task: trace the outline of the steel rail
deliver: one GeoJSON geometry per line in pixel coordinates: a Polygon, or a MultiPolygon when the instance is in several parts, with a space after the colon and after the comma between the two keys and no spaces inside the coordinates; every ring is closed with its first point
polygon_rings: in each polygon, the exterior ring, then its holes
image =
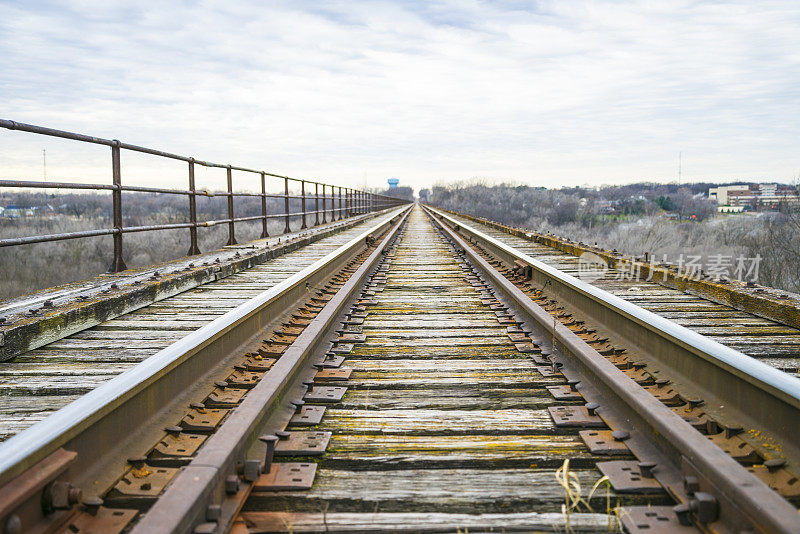
{"type": "MultiPolygon", "coordinates": [[[[407,206],[388,213],[361,234],[287,279],[155,354],[131,369],[117,376],[36,424],[0,444],[0,519],[11,513],[16,501],[9,498],[9,494],[25,476],[25,471],[66,449],[78,454],[61,476],[89,494],[100,491],[117,477],[124,469],[126,458],[137,456],[159,439],[162,427],[188,404],[187,399],[191,392],[212,385],[215,371],[224,367],[232,352],[285,312],[288,307],[307,295],[308,290],[326,279],[365,247],[366,240],[392,226],[396,220],[409,210],[407,206]]],[[[29,497],[41,501],[41,491],[29,497]]]]}
{"type": "MultiPolygon", "coordinates": [[[[560,322],[554,323],[551,315],[537,304],[470,247],[468,240],[474,240],[484,247],[490,243],[504,251],[506,257],[512,256],[527,261],[532,259],[510,247],[434,209],[425,207],[431,217],[446,233],[515,305],[539,326],[538,330],[557,341],[554,352],[559,348],[571,357],[564,363],[577,364],[583,376],[589,378],[590,389],[599,390],[603,398],[611,407],[622,412],[613,417],[632,430],[644,433],[652,444],[672,462],[671,471],[682,471],[684,475],[700,476],[702,489],[711,493],[717,498],[721,510],[720,520],[733,531],[741,531],[743,519],[752,529],[764,532],[800,532],[800,515],[792,505],[635,382],[560,322]]],[[[670,491],[678,498],[687,499],[685,493],[673,486],[670,491]]],[[[549,267],[550,275],[570,276],[549,267]]],[[[675,483],[675,476],[670,472],[670,483],[675,483]]]]}
{"type": "Polygon", "coordinates": [[[615,339],[624,341],[636,356],[662,369],[669,378],[689,391],[706,399],[705,411],[736,424],[756,428],[773,436],[783,445],[783,452],[796,466],[800,461],[800,441],[796,437],[797,423],[800,419],[800,380],[733,349],[721,344],[550,266],[435,209],[427,207],[464,235],[479,242],[495,255],[513,266],[516,260],[532,266],[533,283],[542,286],[548,283],[548,292],[589,320],[602,331],[614,334],[615,339]]]}
{"type": "Polygon", "coordinates": [[[302,396],[305,389],[302,385],[303,371],[316,372],[310,366],[310,358],[318,352],[321,356],[331,344],[326,335],[335,325],[336,318],[343,312],[395,236],[410,212],[406,210],[402,217],[390,228],[376,248],[281,356],[266,376],[250,391],[245,399],[207,441],[194,459],[172,481],[164,493],[132,530],[132,534],[167,534],[177,532],[189,532],[200,523],[204,523],[207,506],[222,503],[222,514],[213,530],[217,533],[227,532],[233,519],[249,493],[246,489],[226,498],[224,486],[227,476],[237,475],[237,465],[244,465],[248,459],[258,461],[264,458],[266,446],[258,441],[258,436],[283,429],[283,425],[270,429],[269,420],[279,409],[289,407],[290,391],[302,396]]]}

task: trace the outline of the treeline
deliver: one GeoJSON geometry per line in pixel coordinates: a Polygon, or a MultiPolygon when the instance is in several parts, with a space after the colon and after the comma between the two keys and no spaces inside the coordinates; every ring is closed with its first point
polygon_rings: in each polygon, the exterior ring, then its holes
{"type": "Polygon", "coordinates": [[[484,218],[496,218],[499,211],[508,224],[522,225],[539,224],[542,220],[555,227],[574,222],[589,227],[612,220],[618,220],[631,216],[649,216],[666,210],[679,219],[705,220],[715,213],[716,205],[706,198],[709,184],[693,184],[681,187],[674,184],[635,184],[620,186],[608,186],[596,189],[575,187],[554,190],[520,185],[503,184],[491,186],[479,182],[441,186],[435,186],[429,191],[421,191],[419,196],[428,198],[433,204],[455,210],[461,210],[484,218]]]}

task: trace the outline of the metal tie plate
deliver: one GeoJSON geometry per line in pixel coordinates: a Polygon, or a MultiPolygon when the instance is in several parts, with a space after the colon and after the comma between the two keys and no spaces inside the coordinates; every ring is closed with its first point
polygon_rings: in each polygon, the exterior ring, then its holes
{"type": "Polygon", "coordinates": [[[192,456],[206,439],[206,435],[196,434],[190,434],[183,432],[169,433],[160,440],[153,449],[150,455],[150,459],[154,461],[166,458],[184,458],[192,456]]]}
{"type": "Polygon", "coordinates": [[[364,322],[365,318],[363,317],[352,317],[352,316],[345,319],[343,323],[350,325],[362,325],[364,322]]]}
{"type": "Polygon", "coordinates": [[[516,350],[522,353],[530,353],[539,352],[539,348],[531,342],[529,340],[528,342],[514,343],[516,350]]]}
{"type": "Polygon", "coordinates": [[[288,346],[287,344],[278,343],[270,342],[269,341],[264,343],[258,351],[259,354],[263,356],[274,357],[278,357],[284,353],[288,346]]]}
{"type": "Polygon", "coordinates": [[[290,425],[307,426],[312,426],[320,423],[324,415],[326,408],[323,406],[305,405],[301,407],[300,411],[293,415],[289,422],[290,425]]]}
{"type": "Polygon", "coordinates": [[[789,471],[781,467],[776,469],[768,467],[764,465],[748,466],[748,470],[774,490],[784,497],[789,498],[796,498],[800,497],[800,479],[795,475],[789,471]]]}
{"type": "Polygon", "coordinates": [[[228,412],[226,409],[216,409],[204,408],[203,410],[192,408],[181,421],[180,425],[185,431],[194,432],[213,432],[217,427],[228,412]]]}
{"type": "Polygon", "coordinates": [[[615,460],[616,461],[598,462],[596,465],[603,475],[607,476],[611,485],[615,492],[622,493],[651,494],[656,493],[663,493],[665,490],[654,477],[650,477],[644,476],[637,461],[615,460]]]}
{"type": "Polygon", "coordinates": [[[547,365],[545,366],[535,366],[536,371],[540,373],[543,377],[547,377],[562,376],[562,374],[559,369],[554,369],[552,365],[547,365]]]}
{"type": "Polygon", "coordinates": [[[247,356],[242,363],[248,371],[259,372],[264,372],[269,371],[277,360],[273,358],[265,358],[259,355],[254,356],[247,356]]]}
{"type": "Polygon", "coordinates": [[[234,388],[224,387],[226,388],[216,387],[208,396],[204,402],[205,405],[209,407],[232,407],[237,405],[241,400],[247,391],[246,389],[234,388]]]}
{"type": "Polygon", "coordinates": [[[345,361],[345,357],[340,355],[332,354],[327,354],[324,360],[318,364],[325,368],[337,368],[341,366],[345,361]]]}
{"type": "Polygon", "coordinates": [[[311,402],[339,402],[347,391],[347,387],[337,386],[316,386],[304,395],[304,400],[311,402]]]}
{"type": "Polygon", "coordinates": [[[251,389],[261,380],[266,373],[264,372],[258,372],[242,370],[236,370],[224,380],[228,383],[228,387],[251,389]]]}
{"type": "Polygon", "coordinates": [[[590,415],[586,406],[556,406],[547,408],[553,420],[556,427],[572,427],[595,428],[602,428],[606,427],[604,421],[597,415],[590,415]]]}
{"type": "Polygon", "coordinates": [[[337,354],[347,354],[353,351],[354,345],[352,344],[338,344],[331,348],[330,352],[337,354]]]}
{"type": "Polygon", "coordinates": [[[677,391],[669,385],[656,383],[658,384],[643,386],[644,389],[650,393],[667,406],[678,406],[684,403],[677,391]]]}
{"type": "Polygon", "coordinates": [[[762,462],[764,460],[753,447],[736,435],[727,436],[724,431],[718,434],[708,435],[708,439],[714,443],[724,451],[740,463],[749,465],[762,462]]]}
{"type": "Polygon", "coordinates": [[[579,392],[571,389],[569,385],[551,385],[546,387],[546,388],[556,400],[563,401],[578,400],[582,400],[584,396],[579,392]]]}
{"type": "Polygon", "coordinates": [[[348,380],[353,372],[352,368],[326,368],[317,372],[314,378],[314,381],[327,382],[348,380]]]}
{"type": "Polygon", "coordinates": [[[360,333],[344,333],[339,335],[335,342],[344,343],[361,343],[366,341],[366,334],[360,333]]]}
{"type": "Polygon", "coordinates": [[[120,480],[106,496],[103,502],[116,506],[126,507],[126,505],[134,505],[138,503],[148,503],[154,501],[168,483],[178,472],[179,468],[159,467],[146,467],[142,469],[133,468],[126,472],[120,480]]]}
{"type": "Polygon", "coordinates": [[[296,335],[283,334],[279,333],[275,333],[269,338],[269,342],[272,343],[288,345],[292,344],[298,336],[296,335]]]}
{"type": "Polygon", "coordinates": [[[330,440],[332,433],[323,431],[292,431],[288,437],[277,442],[274,452],[275,456],[318,456],[324,453],[330,440]]]}
{"type": "Polygon", "coordinates": [[[623,441],[616,440],[613,436],[611,430],[581,430],[579,435],[587,446],[592,454],[601,455],[627,455],[632,452],[623,441]]]}
{"type": "Polygon", "coordinates": [[[253,492],[280,491],[306,490],[312,487],[317,467],[317,463],[297,463],[291,462],[283,463],[273,462],[269,473],[262,474],[254,484],[253,492]]]}
{"type": "Polygon", "coordinates": [[[64,529],[59,532],[62,534],[118,534],[124,531],[125,529],[138,514],[138,510],[108,508],[101,506],[91,512],[83,510],[71,518],[64,529]]]}
{"type": "Polygon", "coordinates": [[[692,526],[685,526],[681,524],[671,506],[632,506],[621,508],[619,514],[623,529],[630,534],[696,534],[699,530],[692,526]]]}

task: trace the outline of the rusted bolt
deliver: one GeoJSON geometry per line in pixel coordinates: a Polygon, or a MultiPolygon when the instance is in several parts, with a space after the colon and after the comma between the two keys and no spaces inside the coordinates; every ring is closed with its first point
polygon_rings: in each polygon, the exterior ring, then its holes
{"type": "Polygon", "coordinates": [[[224,388],[228,387],[228,383],[225,381],[217,381],[216,380],[215,385],[221,389],[226,389],[224,388]]]}
{"type": "Polygon", "coordinates": [[[615,441],[624,441],[630,438],[630,433],[626,431],[622,430],[615,430],[612,432],[612,436],[615,441]]]}
{"type": "Polygon", "coordinates": [[[654,462],[638,462],[638,466],[640,470],[641,474],[643,478],[647,478],[649,479],[654,478],[653,471],[657,464],[654,462]]]}
{"type": "Polygon", "coordinates": [[[781,458],[774,458],[776,459],[771,459],[764,462],[764,466],[768,469],[769,472],[775,472],[786,464],[786,460],[781,458]]]}
{"type": "Polygon", "coordinates": [[[6,321],[7,320],[6,317],[0,317],[0,324],[4,324],[6,321]]]}
{"type": "Polygon", "coordinates": [[[43,307],[48,308],[52,308],[54,305],[52,301],[53,300],[47,300],[43,303],[43,307]]]}
{"type": "Polygon", "coordinates": [[[3,534],[21,534],[22,530],[22,522],[18,515],[13,514],[8,516],[5,522],[3,529],[3,534]]]}
{"type": "Polygon", "coordinates": [[[263,473],[270,473],[272,461],[273,459],[275,446],[278,440],[278,436],[272,435],[263,435],[259,437],[259,440],[265,443],[267,447],[265,456],[265,460],[263,468],[263,473]]]}
{"type": "Polygon", "coordinates": [[[720,428],[718,422],[715,420],[708,420],[706,423],[706,433],[709,434],[716,434],[720,432],[720,428]]]}
{"type": "Polygon", "coordinates": [[[297,399],[290,402],[290,404],[291,404],[297,408],[300,408],[305,405],[305,401],[301,399],[297,399]]]}
{"type": "Polygon", "coordinates": [[[729,426],[725,427],[725,434],[726,438],[730,438],[739,434],[743,432],[744,430],[742,427],[738,426],[729,426]]]}
{"type": "Polygon", "coordinates": [[[244,479],[250,482],[254,482],[258,479],[261,474],[262,470],[262,465],[260,461],[255,459],[250,459],[245,461],[243,468],[243,473],[244,479]]]}
{"type": "Polygon", "coordinates": [[[239,487],[240,481],[237,475],[228,475],[225,480],[225,490],[227,494],[231,495],[235,494],[239,491],[239,487]]]}
{"type": "Polygon", "coordinates": [[[196,402],[190,404],[190,407],[200,413],[205,413],[206,408],[204,404],[196,402]]]}
{"type": "Polygon", "coordinates": [[[94,516],[97,514],[100,508],[103,504],[103,500],[99,498],[95,497],[93,498],[84,498],[81,504],[84,510],[91,515],[94,516]]]}
{"type": "Polygon", "coordinates": [[[585,408],[586,408],[589,415],[596,415],[596,411],[601,406],[597,403],[595,402],[585,403],[585,408]]]}
{"type": "Polygon", "coordinates": [[[214,504],[207,507],[206,516],[206,520],[213,522],[218,522],[221,517],[221,511],[222,513],[221,505],[214,504]]]}
{"type": "Polygon", "coordinates": [[[141,457],[136,457],[130,458],[126,461],[130,464],[131,464],[134,469],[141,469],[145,467],[146,462],[147,458],[143,456],[141,457]]]}
{"type": "Polygon", "coordinates": [[[700,490],[700,486],[698,478],[694,476],[689,475],[684,478],[684,488],[687,494],[691,496],[700,490]]]}
{"type": "Polygon", "coordinates": [[[284,430],[275,432],[275,435],[281,440],[287,439],[291,436],[291,432],[290,432],[284,430]]]}
{"type": "Polygon", "coordinates": [[[68,510],[74,505],[80,503],[83,491],[67,482],[61,481],[55,481],[46,486],[42,498],[42,507],[45,514],[48,514],[56,510],[68,510]]]}
{"type": "Polygon", "coordinates": [[[702,399],[688,399],[685,401],[689,404],[691,408],[695,408],[703,405],[705,401],[702,399]]]}
{"type": "Polygon", "coordinates": [[[118,287],[117,283],[112,283],[110,286],[111,289],[118,289],[118,287]]]}
{"type": "Polygon", "coordinates": [[[195,266],[195,264],[193,263],[189,263],[188,266],[190,268],[194,268],[195,266]]]}
{"type": "Polygon", "coordinates": [[[182,427],[178,426],[170,426],[165,428],[165,430],[169,435],[177,437],[183,431],[182,427]]]}
{"type": "Polygon", "coordinates": [[[655,383],[658,387],[662,387],[667,385],[671,382],[670,381],[669,379],[657,379],[656,381],[655,379],[655,383]]]}
{"type": "Polygon", "coordinates": [[[568,380],[567,383],[571,391],[577,391],[578,387],[578,385],[582,382],[579,380],[568,380]]]}

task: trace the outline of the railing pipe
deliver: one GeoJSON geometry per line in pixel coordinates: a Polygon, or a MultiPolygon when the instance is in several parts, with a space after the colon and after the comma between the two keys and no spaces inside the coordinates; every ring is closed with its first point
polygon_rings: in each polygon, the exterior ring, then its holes
{"type": "Polygon", "coordinates": [[[285,224],[284,233],[287,234],[291,232],[290,223],[290,216],[289,193],[289,179],[285,177],[284,181],[285,189],[284,187],[285,194],[284,198],[285,218],[285,224]]]}
{"type": "Polygon", "coordinates": [[[302,198],[301,203],[302,218],[302,222],[301,229],[307,229],[306,218],[306,202],[305,183],[304,179],[301,183],[301,194],[302,198]]]}
{"type": "Polygon", "coordinates": [[[319,183],[315,183],[315,221],[314,225],[317,226],[320,224],[319,217],[319,183]]]}
{"type": "Polygon", "coordinates": [[[112,159],[112,180],[114,188],[112,191],[112,212],[113,224],[115,232],[113,235],[113,258],[109,271],[113,273],[124,271],[127,267],[123,258],[123,240],[122,229],[123,225],[122,216],[122,192],[120,188],[122,184],[121,173],[120,148],[120,141],[114,140],[111,145],[112,159]]]}
{"type": "Polygon", "coordinates": [[[233,194],[232,171],[232,166],[228,165],[226,170],[227,180],[227,189],[228,193],[227,204],[229,237],[227,244],[229,246],[237,244],[235,237],[235,227],[234,204],[233,194]]]}
{"type": "Polygon", "coordinates": [[[268,226],[267,204],[266,185],[266,181],[265,172],[260,173],[261,179],[261,189],[262,193],[261,198],[262,226],[262,230],[261,239],[269,237],[268,226]]]}
{"type": "Polygon", "coordinates": [[[194,157],[188,162],[189,176],[189,189],[191,193],[189,196],[189,212],[190,222],[192,225],[190,228],[190,247],[187,255],[196,255],[200,254],[198,243],[197,226],[196,197],[195,171],[194,164],[194,157]]]}

